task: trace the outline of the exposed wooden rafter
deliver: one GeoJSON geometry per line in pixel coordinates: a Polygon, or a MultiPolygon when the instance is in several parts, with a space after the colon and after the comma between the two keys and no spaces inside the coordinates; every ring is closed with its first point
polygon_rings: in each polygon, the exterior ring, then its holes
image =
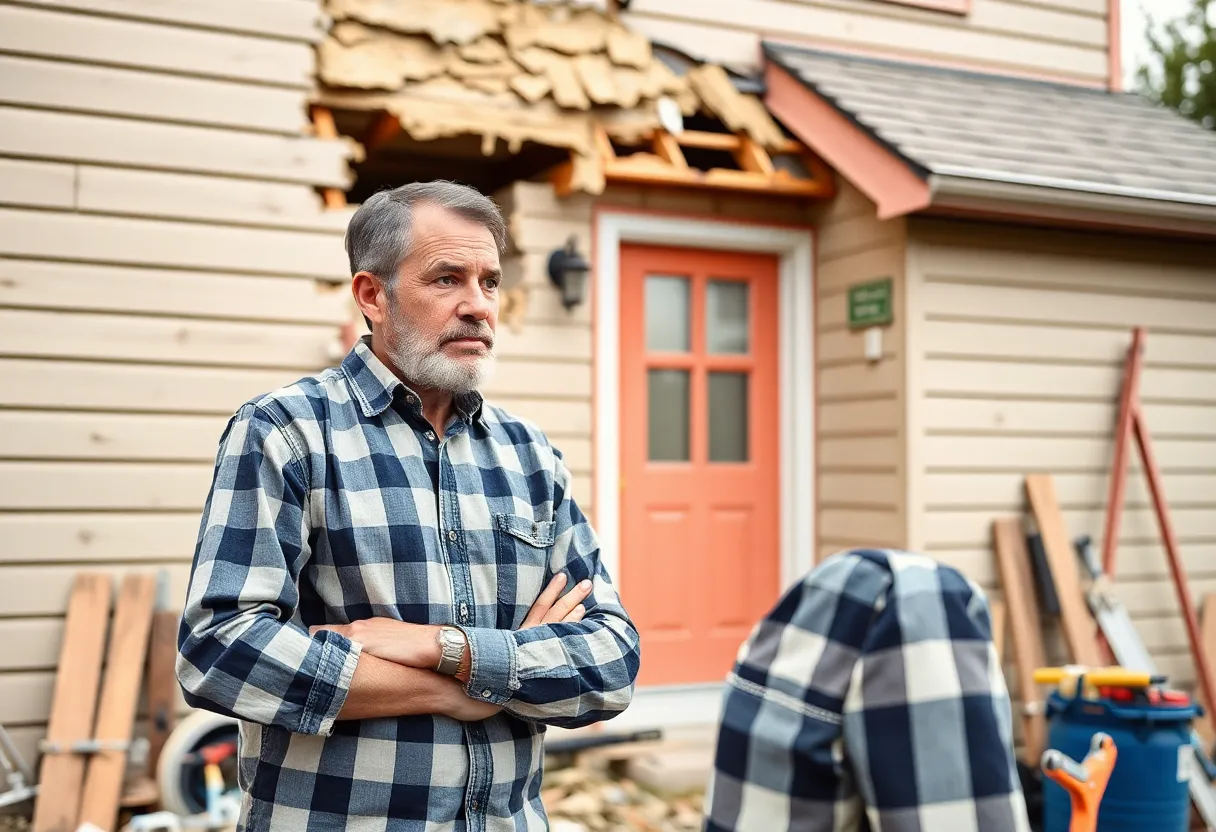
{"type": "MultiPolygon", "coordinates": [[[[606,130],[600,125],[595,125],[595,160],[602,168],[605,182],[702,188],[798,197],[828,199],[835,195],[834,180],[827,166],[797,140],[789,140],[776,150],[778,155],[796,154],[810,173],[811,178],[799,178],[775,165],[771,154],[747,135],[684,130],[678,136],[662,129],[655,130],[648,137],[649,152],[641,151],[627,155],[618,155],[606,130]],[[684,154],[685,147],[730,152],[739,168],[713,168],[702,170],[689,164],[684,154]]],[[[552,182],[558,194],[565,195],[572,191],[572,173],[575,162],[573,158],[553,172],[552,182]]]]}
{"type": "MultiPolygon", "coordinates": [[[[315,134],[318,138],[336,140],[339,136],[332,112],[328,107],[313,105],[310,109],[310,116],[313,123],[315,134]]],[[[347,201],[344,193],[341,189],[334,187],[324,187],[320,189],[326,207],[332,209],[338,209],[346,207],[347,201]]]]}

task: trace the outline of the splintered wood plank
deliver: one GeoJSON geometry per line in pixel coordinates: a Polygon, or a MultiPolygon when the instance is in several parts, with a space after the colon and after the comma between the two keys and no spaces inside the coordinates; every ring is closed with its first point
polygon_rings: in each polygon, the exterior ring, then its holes
{"type": "MultiPolygon", "coordinates": [[[[1200,611],[1201,647],[1209,665],[1216,664],[1216,593],[1208,593],[1203,596],[1200,611]]],[[[1212,705],[1204,695],[1202,685],[1196,685],[1196,698],[1205,711],[1204,715],[1194,720],[1193,726],[1203,739],[1205,747],[1210,749],[1216,740],[1216,722],[1213,718],[1212,705]]]]}
{"type": "MultiPolygon", "coordinates": [[[[106,663],[107,671],[99,706],[94,737],[100,741],[129,741],[132,736],[156,594],[156,579],[154,575],[137,573],[124,576],[116,606],[106,663]]],[[[91,823],[104,830],[115,829],[127,758],[127,751],[104,750],[91,756],[88,762],[79,818],[79,824],[91,823]]]]}
{"type": "MultiPolygon", "coordinates": [[[[53,697],[47,739],[56,743],[67,744],[91,739],[112,590],[110,575],[90,572],[79,572],[75,577],[68,606],[53,697]]],[[[70,832],[75,829],[85,775],[85,756],[71,753],[47,753],[42,757],[40,775],[40,792],[34,807],[33,832],[70,832]]]]}
{"type": "Polygon", "coordinates": [[[993,543],[1003,591],[1015,662],[1019,697],[1023,705],[1024,760],[1028,765],[1037,766],[1044,746],[1045,737],[1044,718],[1041,710],[1028,711],[1028,703],[1039,703],[1041,698],[1033,677],[1035,669],[1046,666],[1047,661],[1042,638],[1040,613],[1031,572],[1031,562],[1021,524],[1017,517],[997,519],[993,524],[993,543]]]}
{"type": "Polygon", "coordinates": [[[1076,553],[1064,522],[1051,476],[1044,474],[1032,474],[1025,477],[1025,488],[1043,543],[1061,609],[1060,615],[1063,634],[1073,663],[1096,668],[1104,664],[1098,646],[1096,624],[1086,602],[1076,553]]]}
{"type": "Polygon", "coordinates": [[[179,614],[170,610],[159,610],[153,615],[147,667],[147,704],[149,720],[149,742],[148,771],[155,777],[160,754],[166,740],[176,724],[177,686],[175,668],[179,614]]]}

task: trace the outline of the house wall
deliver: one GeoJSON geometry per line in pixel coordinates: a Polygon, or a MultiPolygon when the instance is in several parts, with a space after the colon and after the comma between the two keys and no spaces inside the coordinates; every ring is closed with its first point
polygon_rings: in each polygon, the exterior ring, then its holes
{"type": "Polygon", "coordinates": [[[832,50],[850,50],[908,59],[1053,78],[1085,84],[1105,85],[1108,75],[1107,0],[972,0],[968,14],[913,7],[889,0],[698,0],[632,0],[624,17],[630,26],[655,40],[667,42],[695,55],[748,68],[757,65],[761,38],[832,50]]]}
{"type": "Polygon", "coordinates": [[[0,378],[0,685],[0,717],[30,762],[48,716],[69,586],[77,570],[168,570],[173,605],[181,603],[218,439],[228,417],[243,400],[332,363],[348,294],[330,283],[348,276],[341,244],[346,215],[324,214],[315,187],[346,185],[348,145],[305,136],[317,13],[313,2],[247,4],[244,0],[168,4],[151,0],[59,0],[0,6],[0,378]]]}
{"type": "MultiPolygon", "coordinates": [[[[1148,330],[1141,396],[1190,587],[1197,596],[1216,589],[1216,285],[1216,245],[921,220],[910,226],[908,290],[912,303],[908,313],[910,477],[908,482],[911,542],[996,590],[999,583],[991,549],[990,526],[994,516],[1024,514],[1023,477],[1028,472],[1052,473],[1070,535],[1089,534],[1100,548],[1122,371],[1133,325],[1148,330]]],[[[1117,591],[1162,670],[1180,685],[1192,681],[1193,671],[1175,592],[1134,446],[1117,559],[1117,591]]]]}
{"type": "MultiPolygon", "coordinates": [[[[592,309],[589,301],[567,312],[547,274],[547,256],[574,236],[581,253],[591,261],[595,210],[622,210],[734,219],[760,223],[809,225],[812,208],[803,201],[717,194],[707,191],[611,187],[596,199],[583,194],[558,199],[548,183],[518,182],[495,195],[508,217],[514,251],[503,261],[506,286],[526,289],[526,309],[517,331],[505,322],[500,324],[497,345],[500,357],[497,375],[486,387],[487,396],[510,411],[536,422],[563,453],[574,478],[575,498],[594,522],[593,464],[594,408],[592,309]]],[[[592,274],[591,280],[617,278],[592,274]]],[[[586,298],[593,297],[589,282],[586,298]]]]}
{"type": "Polygon", "coordinates": [[[816,333],[817,401],[817,549],[820,557],[851,546],[903,546],[906,540],[905,365],[905,220],[878,221],[873,203],[849,184],[842,182],[839,196],[817,215],[816,333]],[[865,360],[862,332],[847,329],[847,290],[850,285],[884,277],[892,277],[894,322],[883,330],[883,357],[877,363],[865,360]]]}

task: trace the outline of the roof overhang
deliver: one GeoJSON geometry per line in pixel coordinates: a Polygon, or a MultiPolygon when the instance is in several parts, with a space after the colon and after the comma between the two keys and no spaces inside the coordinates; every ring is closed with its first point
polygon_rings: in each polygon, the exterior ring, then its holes
{"type": "Polygon", "coordinates": [[[766,106],[792,133],[874,203],[880,220],[916,214],[986,217],[1064,225],[1216,237],[1216,199],[1201,195],[1112,186],[1045,177],[1018,176],[1004,172],[942,166],[929,170],[860,125],[851,115],[815,92],[792,73],[769,58],[764,67],[766,106]]]}

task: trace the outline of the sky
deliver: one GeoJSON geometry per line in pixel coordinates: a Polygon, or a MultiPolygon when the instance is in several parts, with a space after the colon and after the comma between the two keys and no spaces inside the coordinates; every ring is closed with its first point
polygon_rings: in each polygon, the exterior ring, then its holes
{"type": "Polygon", "coordinates": [[[1147,17],[1145,9],[1155,22],[1182,17],[1192,6],[1191,0],[1121,0],[1121,15],[1123,68],[1125,88],[1132,89],[1134,85],[1134,78],[1137,67],[1148,57],[1147,43],[1144,34],[1147,17]]]}

